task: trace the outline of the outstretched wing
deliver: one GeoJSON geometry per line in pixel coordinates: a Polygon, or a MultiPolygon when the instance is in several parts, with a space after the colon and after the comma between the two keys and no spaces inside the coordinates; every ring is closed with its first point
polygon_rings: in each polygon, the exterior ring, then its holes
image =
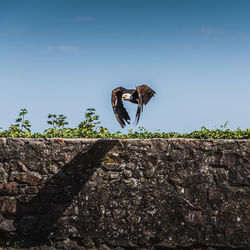
{"type": "Polygon", "coordinates": [[[116,118],[120,124],[122,128],[125,126],[125,121],[129,124],[130,124],[129,119],[130,121],[130,118],[126,110],[123,105],[122,98],[122,93],[126,91],[126,89],[122,87],[117,87],[119,88],[115,88],[112,92],[111,101],[113,110],[116,118]]]}
{"type": "Polygon", "coordinates": [[[141,85],[137,87],[136,86],[136,90],[138,97],[138,105],[136,115],[136,124],[137,124],[140,118],[141,113],[143,110],[143,105],[146,105],[153,96],[154,96],[155,92],[155,91],[150,88],[149,86],[145,85],[141,85]]]}

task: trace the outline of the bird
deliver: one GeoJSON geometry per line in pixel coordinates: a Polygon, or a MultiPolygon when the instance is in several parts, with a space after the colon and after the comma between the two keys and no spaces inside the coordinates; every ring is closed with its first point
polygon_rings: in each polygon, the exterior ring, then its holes
{"type": "Polygon", "coordinates": [[[147,85],[143,84],[144,85],[137,86],[136,89],[127,89],[123,87],[118,87],[112,90],[111,101],[113,111],[117,120],[123,129],[125,126],[125,120],[129,125],[130,123],[130,117],[127,111],[123,105],[123,104],[122,100],[131,102],[138,105],[135,120],[137,125],[138,124],[140,117],[141,113],[143,110],[143,106],[146,105],[156,92],[147,85]]]}

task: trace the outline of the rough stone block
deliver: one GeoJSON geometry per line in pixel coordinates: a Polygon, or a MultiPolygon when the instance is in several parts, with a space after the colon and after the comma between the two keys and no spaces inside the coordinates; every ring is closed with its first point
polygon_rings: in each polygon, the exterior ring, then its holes
{"type": "Polygon", "coordinates": [[[114,140],[92,139],[42,139],[0,138],[0,247],[14,246],[16,241],[21,248],[66,249],[194,249],[198,250],[219,249],[250,249],[250,140],[200,140],[180,139],[114,140]]]}

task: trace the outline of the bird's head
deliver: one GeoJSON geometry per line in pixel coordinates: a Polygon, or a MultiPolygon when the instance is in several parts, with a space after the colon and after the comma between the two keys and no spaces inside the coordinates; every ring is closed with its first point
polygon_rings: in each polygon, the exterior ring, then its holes
{"type": "Polygon", "coordinates": [[[122,99],[128,101],[130,101],[132,99],[132,95],[128,93],[126,93],[122,95],[122,99]]]}

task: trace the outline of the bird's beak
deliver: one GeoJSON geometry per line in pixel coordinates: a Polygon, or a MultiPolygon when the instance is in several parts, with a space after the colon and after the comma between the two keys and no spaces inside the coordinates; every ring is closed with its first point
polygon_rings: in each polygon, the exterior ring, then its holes
{"type": "Polygon", "coordinates": [[[122,99],[126,99],[126,95],[122,95],[122,99]]]}

